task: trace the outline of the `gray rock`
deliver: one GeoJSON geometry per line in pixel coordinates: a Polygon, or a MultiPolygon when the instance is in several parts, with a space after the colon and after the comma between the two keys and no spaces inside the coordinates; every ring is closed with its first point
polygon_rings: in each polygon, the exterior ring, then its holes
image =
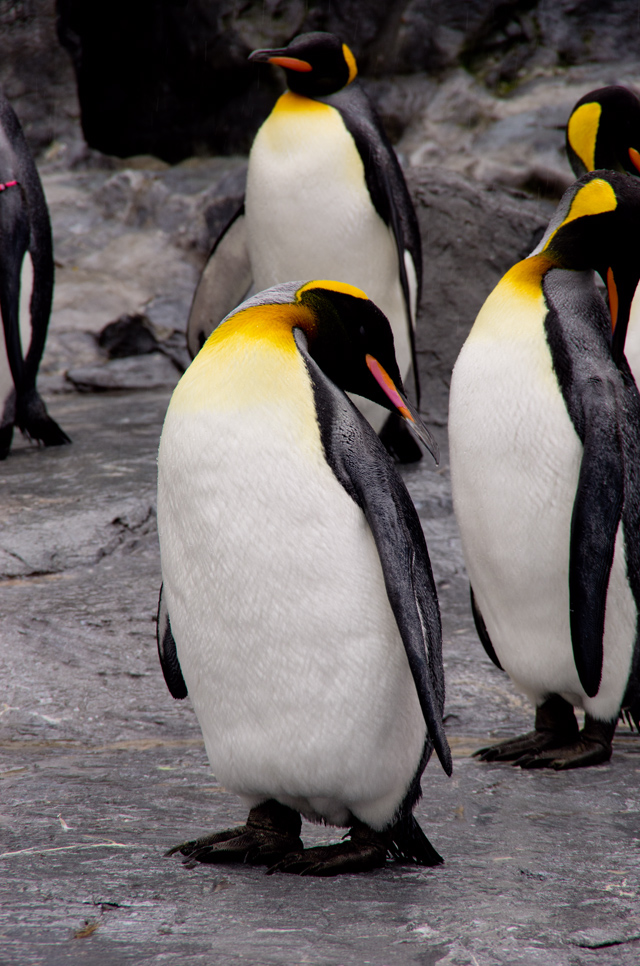
{"type": "Polygon", "coordinates": [[[573,933],[568,937],[570,944],[585,948],[596,949],[629,943],[640,939],[640,929],[632,930],[620,923],[618,928],[611,927],[607,928],[601,928],[595,927],[582,930],[573,933]]]}
{"type": "Polygon", "coordinates": [[[495,186],[478,184],[442,168],[409,169],[407,179],[419,220],[423,246],[423,293],[419,309],[417,346],[423,391],[421,407],[431,422],[442,425],[446,423],[450,374],[460,349],[484,301],[505,272],[517,261],[529,254],[548,221],[549,215],[540,205],[524,196],[495,186]]]}
{"type": "Polygon", "coordinates": [[[153,352],[146,355],[115,359],[99,366],[71,369],[67,373],[67,378],[80,392],[100,392],[108,390],[144,390],[175,386],[180,376],[178,368],[163,352],[153,352]]]}

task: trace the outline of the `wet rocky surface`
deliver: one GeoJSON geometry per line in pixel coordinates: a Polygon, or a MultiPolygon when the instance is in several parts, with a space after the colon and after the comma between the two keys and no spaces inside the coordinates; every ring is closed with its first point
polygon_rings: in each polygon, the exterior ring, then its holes
{"type": "MultiPolygon", "coordinates": [[[[155,453],[169,391],[50,396],[50,410],[73,438],[73,445],[45,452],[21,443],[2,466],[0,637],[3,695],[0,710],[0,962],[5,966],[121,966],[125,964],[310,964],[325,966],[468,964],[472,966],[636,966],[640,956],[639,854],[638,843],[640,739],[620,727],[611,764],[588,770],[550,774],[477,763],[469,754],[486,741],[529,729],[532,712],[485,656],[473,630],[467,586],[451,504],[446,452],[439,468],[425,461],[404,471],[428,539],[443,611],[447,692],[447,730],[455,758],[453,778],[447,779],[434,759],[427,768],[417,816],[446,862],[434,870],[391,864],[382,871],[334,880],[301,879],[241,866],[184,868],[176,857],[162,857],[169,845],[208,830],[243,823],[244,809],[210,774],[197,723],[188,702],[174,702],[166,689],[155,655],[154,620],[160,574],[154,516],[155,453]]],[[[335,840],[337,831],[305,824],[303,835],[307,844],[335,840]]]]}

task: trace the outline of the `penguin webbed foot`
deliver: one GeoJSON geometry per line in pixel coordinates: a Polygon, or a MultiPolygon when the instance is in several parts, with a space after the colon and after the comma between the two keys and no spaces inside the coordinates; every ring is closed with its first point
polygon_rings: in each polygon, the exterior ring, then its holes
{"type": "Polygon", "coordinates": [[[73,442],[62,429],[49,415],[43,400],[34,388],[17,398],[15,423],[24,435],[29,439],[34,440],[47,447],[69,444],[73,442]]]}
{"type": "Polygon", "coordinates": [[[256,865],[271,865],[293,851],[302,850],[302,842],[299,836],[301,821],[299,813],[273,800],[269,800],[250,810],[246,824],[178,844],[166,852],[165,857],[180,852],[184,856],[183,863],[187,868],[194,868],[197,862],[216,864],[245,863],[256,865]]]}
{"type": "Polygon", "coordinates": [[[278,872],[307,876],[320,876],[325,877],[373,870],[385,866],[389,844],[388,835],[376,832],[360,822],[355,822],[341,843],[298,850],[287,855],[266,871],[268,875],[278,872]]]}
{"type": "Polygon", "coordinates": [[[436,866],[444,861],[428,840],[413,815],[409,815],[388,829],[378,832],[356,820],[341,843],[302,850],[285,856],[282,860],[267,870],[267,874],[280,872],[305,876],[331,876],[368,871],[385,866],[388,856],[397,860],[425,866],[436,866]]]}
{"type": "Polygon", "coordinates": [[[517,765],[523,756],[531,757],[557,745],[557,739],[552,735],[547,735],[536,731],[532,731],[522,735],[487,747],[481,748],[474,752],[472,756],[486,762],[504,762],[513,761],[517,765]]]}
{"type": "Polygon", "coordinates": [[[609,722],[596,720],[586,713],[584,728],[580,732],[572,705],[558,695],[551,695],[536,711],[535,730],[519,737],[476,751],[473,756],[489,762],[512,761],[514,766],[527,769],[550,768],[554,770],[564,770],[595,765],[608,761],[612,753],[612,742],[618,717],[609,722]]]}
{"type": "Polygon", "coordinates": [[[617,722],[602,722],[585,715],[585,726],[579,733],[575,741],[565,746],[552,748],[545,753],[524,756],[513,764],[527,769],[550,768],[554,770],[566,770],[581,767],[588,767],[609,761],[612,754],[612,742],[617,722]]]}
{"type": "Polygon", "coordinates": [[[552,695],[536,710],[535,730],[514,738],[477,750],[472,756],[487,762],[514,761],[514,765],[520,765],[522,759],[531,760],[547,750],[573,745],[578,739],[579,735],[578,725],[572,705],[558,695],[552,695]]]}

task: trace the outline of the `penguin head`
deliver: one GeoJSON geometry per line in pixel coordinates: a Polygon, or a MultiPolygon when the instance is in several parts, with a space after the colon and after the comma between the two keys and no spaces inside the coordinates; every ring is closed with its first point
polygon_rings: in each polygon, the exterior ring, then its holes
{"type": "Polygon", "coordinates": [[[631,305],[640,277],[640,261],[637,254],[637,239],[640,232],[640,181],[612,171],[599,170],[585,175],[567,189],[540,243],[533,253],[547,260],[550,267],[580,271],[596,270],[608,287],[612,326],[612,349],[614,360],[619,361],[623,352],[631,305]]]}
{"type": "Polygon", "coordinates": [[[259,341],[265,333],[273,329],[274,309],[277,309],[278,330],[286,329],[299,353],[309,357],[339,389],[366,397],[402,417],[438,462],[439,456],[437,443],[422,421],[416,409],[406,396],[396,359],[391,325],[383,313],[359,288],[330,280],[282,283],[249,298],[230,314],[213,333],[201,351],[206,354],[207,347],[225,338],[225,326],[230,333],[241,316],[250,324],[251,338],[259,341]]]}
{"type": "Polygon", "coordinates": [[[354,56],[348,46],[335,35],[327,32],[312,32],[303,34],[295,38],[285,48],[256,50],[250,54],[249,60],[255,62],[267,62],[284,68],[289,89],[294,93],[310,97],[325,96],[336,92],[351,83],[357,75],[357,66],[354,56]]]}
{"type": "Polygon", "coordinates": [[[623,86],[610,86],[589,92],[577,102],[568,121],[566,133],[566,146],[568,158],[577,177],[587,172],[603,168],[640,176],[640,100],[633,92],[623,86]]]}

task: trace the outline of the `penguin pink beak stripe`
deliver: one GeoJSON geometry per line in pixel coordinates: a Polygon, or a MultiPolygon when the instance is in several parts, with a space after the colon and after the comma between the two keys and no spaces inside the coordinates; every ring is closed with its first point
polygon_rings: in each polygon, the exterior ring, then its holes
{"type": "Polygon", "coordinates": [[[284,68],[300,72],[308,72],[312,71],[312,66],[306,61],[295,58],[283,56],[268,57],[268,62],[284,68]]]}
{"type": "Polygon", "coordinates": [[[439,448],[437,442],[422,421],[415,407],[398,390],[395,384],[387,372],[373,356],[367,353],[366,358],[367,366],[385,394],[393,404],[403,418],[407,420],[415,434],[431,453],[436,463],[439,464],[439,448]]]}

